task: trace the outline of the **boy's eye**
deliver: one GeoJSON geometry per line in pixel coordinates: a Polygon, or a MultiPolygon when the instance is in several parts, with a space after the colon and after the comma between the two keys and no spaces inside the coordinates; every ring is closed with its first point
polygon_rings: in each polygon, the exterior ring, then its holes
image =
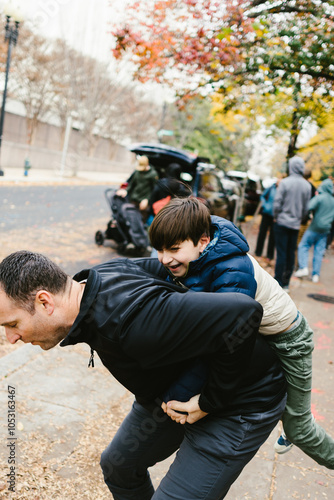
{"type": "Polygon", "coordinates": [[[179,250],[181,248],[179,247],[174,247],[170,248],[171,253],[172,252],[175,252],[179,250]]]}

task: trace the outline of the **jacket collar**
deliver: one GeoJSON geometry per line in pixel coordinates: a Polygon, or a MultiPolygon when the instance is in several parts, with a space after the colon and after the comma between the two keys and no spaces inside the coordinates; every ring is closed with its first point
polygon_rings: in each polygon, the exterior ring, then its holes
{"type": "Polygon", "coordinates": [[[84,280],[87,280],[86,286],[81,301],[79,313],[74,322],[68,334],[60,344],[61,347],[69,345],[73,345],[79,342],[87,342],[88,338],[88,333],[82,330],[80,326],[81,321],[86,317],[93,304],[100,286],[101,278],[97,271],[93,269],[88,270],[84,270],[80,272],[73,277],[74,280],[80,282],[84,280]]]}

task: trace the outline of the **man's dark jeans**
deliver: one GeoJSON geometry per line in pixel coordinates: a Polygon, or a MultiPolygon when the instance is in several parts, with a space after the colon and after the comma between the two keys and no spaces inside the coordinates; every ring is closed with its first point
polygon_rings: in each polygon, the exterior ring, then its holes
{"type": "Polygon", "coordinates": [[[113,440],[102,454],[101,463],[105,481],[115,500],[189,500],[220,500],[225,497],[231,485],[237,478],[245,466],[253,457],[276,425],[285,407],[286,395],[274,408],[250,414],[221,417],[215,416],[208,416],[192,425],[187,424],[183,426],[174,422],[158,408],[152,413],[135,402],[132,409],[123,422],[113,440]],[[155,493],[147,468],[165,459],[178,449],[177,455],[168,472],[155,493]]]}
{"type": "Polygon", "coordinates": [[[288,287],[292,273],[293,273],[295,261],[295,255],[297,244],[299,229],[292,229],[275,223],[274,228],[276,251],[276,255],[275,278],[282,287],[288,287]]]}

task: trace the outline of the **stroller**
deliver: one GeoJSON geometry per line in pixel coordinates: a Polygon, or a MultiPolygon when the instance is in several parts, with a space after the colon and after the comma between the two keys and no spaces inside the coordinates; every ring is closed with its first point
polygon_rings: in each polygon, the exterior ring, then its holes
{"type": "Polygon", "coordinates": [[[144,254],[149,244],[148,236],[140,213],[136,206],[116,194],[116,190],[108,188],[105,192],[105,196],[107,201],[110,206],[112,215],[111,220],[107,223],[107,228],[105,232],[97,231],[95,235],[95,243],[101,247],[106,239],[115,241],[117,245],[117,249],[120,253],[124,252],[127,246],[131,243],[134,245],[136,253],[144,254]]]}

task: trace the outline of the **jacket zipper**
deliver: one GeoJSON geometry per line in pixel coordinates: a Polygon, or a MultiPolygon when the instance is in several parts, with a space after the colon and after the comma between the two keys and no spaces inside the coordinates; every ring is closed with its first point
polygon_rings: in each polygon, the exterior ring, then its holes
{"type": "Polygon", "coordinates": [[[90,356],[89,362],[88,364],[88,368],[90,367],[94,368],[94,351],[91,347],[90,356]]]}
{"type": "Polygon", "coordinates": [[[182,283],[178,278],[174,276],[170,270],[166,267],[165,268],[170,277],[174,283],[175,284],[179,286],[184,289],[189,290],[189,288],[182,283]]]}

